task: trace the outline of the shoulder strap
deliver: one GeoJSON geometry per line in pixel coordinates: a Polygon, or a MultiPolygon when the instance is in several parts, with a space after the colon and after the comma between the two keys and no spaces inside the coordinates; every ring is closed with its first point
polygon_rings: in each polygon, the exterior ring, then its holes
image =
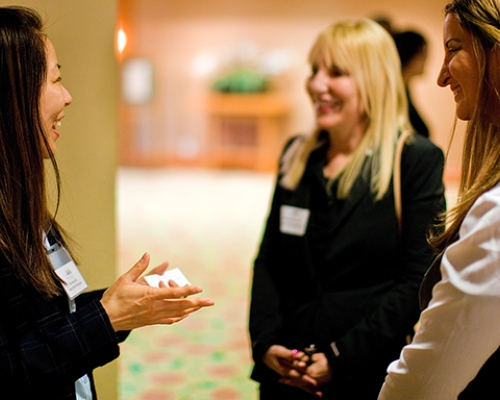
{"type": "Polygon", "coordinates": [[[402,151],[406,140],[413,132],[409,130],[402,133],[398,139],[395,151],[394,165],[393,178],[394,196],[395,204],[395,210],[398,223],[398,231],[401,237],[402,231],[402,209],[401,186],[401,165],[402,151]]]}
{"type": "Polygon", "coordinates": [[[284,174],[289,169],[296,154],[300,145],[304,142],[305,138],[303,135],[299,135],[289,140],[281,156],[280,163],[280,173],[284,174]]]}

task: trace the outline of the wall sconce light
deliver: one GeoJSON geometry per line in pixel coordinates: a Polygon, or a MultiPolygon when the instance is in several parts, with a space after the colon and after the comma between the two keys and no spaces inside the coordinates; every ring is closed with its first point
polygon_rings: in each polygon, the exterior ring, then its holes
{"type": "Polygon", "coordinates": [[[127,44],[127,36],[123,28],[121,28],[118,30],[117,39],[117,49],[119,54],[121,55],[123,52],[127,44]]]}

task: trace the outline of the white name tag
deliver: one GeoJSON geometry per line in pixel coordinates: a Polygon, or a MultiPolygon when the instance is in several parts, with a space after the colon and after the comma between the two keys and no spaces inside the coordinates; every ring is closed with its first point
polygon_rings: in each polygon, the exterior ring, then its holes
{"type": "Polygon", "coordinates": [[[287,205],[282,205],[280,209],[280,232],[288,234],[298,236],[303,236],[305,233],[310,214],[310,210],[287,205]]]}
{"type": "Polygon", "coordinates": [[[64,247],[57,246],[51,250],[48,256],[55,271],[61,280],[64,289],[70,299],[74,299],[85,290],[88,286],[76,265],[69,254],[64,247]]]}

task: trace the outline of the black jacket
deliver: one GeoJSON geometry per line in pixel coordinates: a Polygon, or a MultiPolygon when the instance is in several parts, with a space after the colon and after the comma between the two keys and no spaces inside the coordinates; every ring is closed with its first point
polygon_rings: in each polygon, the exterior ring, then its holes
{"type": "MultiPolygon", "coordinates": [[[[11,400],[26,399],[57,400],[76,399],[75,388],[75,381],[87,373],[92,381],[92,370],[117,358],[119,354],[119,342],[126,338],[129,332],[114,332],[108,317],[100,302],[104,290],[83,293],[76,298],[76,312],[70,314],[68,299],[65,293],[50,300],[43,300],[39,295],[24,287],[15,276],[11,265],[4,259],[0,257],[0,386],[2,390],[1,398],[11,400]]],[[[93,396],[97,399],[96,393],[92,383],[93,396]]]]}
{"type": "Polygon", "coordinates": [[[426,240],[427,231],[437,214],[445,209],[444,190],[442,180],[444,160],[442,151],[425,138],[414,134],[414,139],[404,147],[402,161],[403,235],[399,237],[395,212],[392,183],[382,200],[375,201],[369,187],[369,176],[359,176],[346,200],[340,200],[327,194],[323,173],[326,145],[312,152],[302,179],[296,191],[289,191],[276,184],[275,191],[261,246],[255,262],[252,288],[249,326],[255,364],[251,377],[260,382],[276,381],[277,375],[262,363],[262,356],[271,345],[280,344],[290,348],[302,348],[312,343],[328,356],[334,372],[333,386],[337,398],[357,398],[353,391],[359,391],[361,398],[376,398],[383,382],[388,364],[398,357],[408,335],[419,318],[418,289],[424,273],[429,265],[432,254],[426,240]],[[304,236],[280,233],[280,209],[283,204],[311,211],[304,236]],[[330,345],[334,341],[341,355],[336,357],[330,345]]]}

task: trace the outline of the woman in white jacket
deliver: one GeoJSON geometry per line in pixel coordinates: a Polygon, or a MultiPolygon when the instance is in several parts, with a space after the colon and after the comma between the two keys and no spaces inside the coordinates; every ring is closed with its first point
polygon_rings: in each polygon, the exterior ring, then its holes
{"type": "Polygon", "coordinates": [[[431,239],[436,249],[441,254],[428,272],[420,293],[422,306],[421,325],[412,343],[404,348],[399,359],[389,366],[387,376],[378,400],[396,400],[500,399],[500,292],[500,49],[500,0],[454,0],[445,7],[444,37],[445,59],[437,83],[442,87],[450,86],[456,104],[456,114],[459,119],[469,121],[463,150],[462,177],[457,205],[450,211],[445,220],[447,228],[444,233],[431,239]]]}

